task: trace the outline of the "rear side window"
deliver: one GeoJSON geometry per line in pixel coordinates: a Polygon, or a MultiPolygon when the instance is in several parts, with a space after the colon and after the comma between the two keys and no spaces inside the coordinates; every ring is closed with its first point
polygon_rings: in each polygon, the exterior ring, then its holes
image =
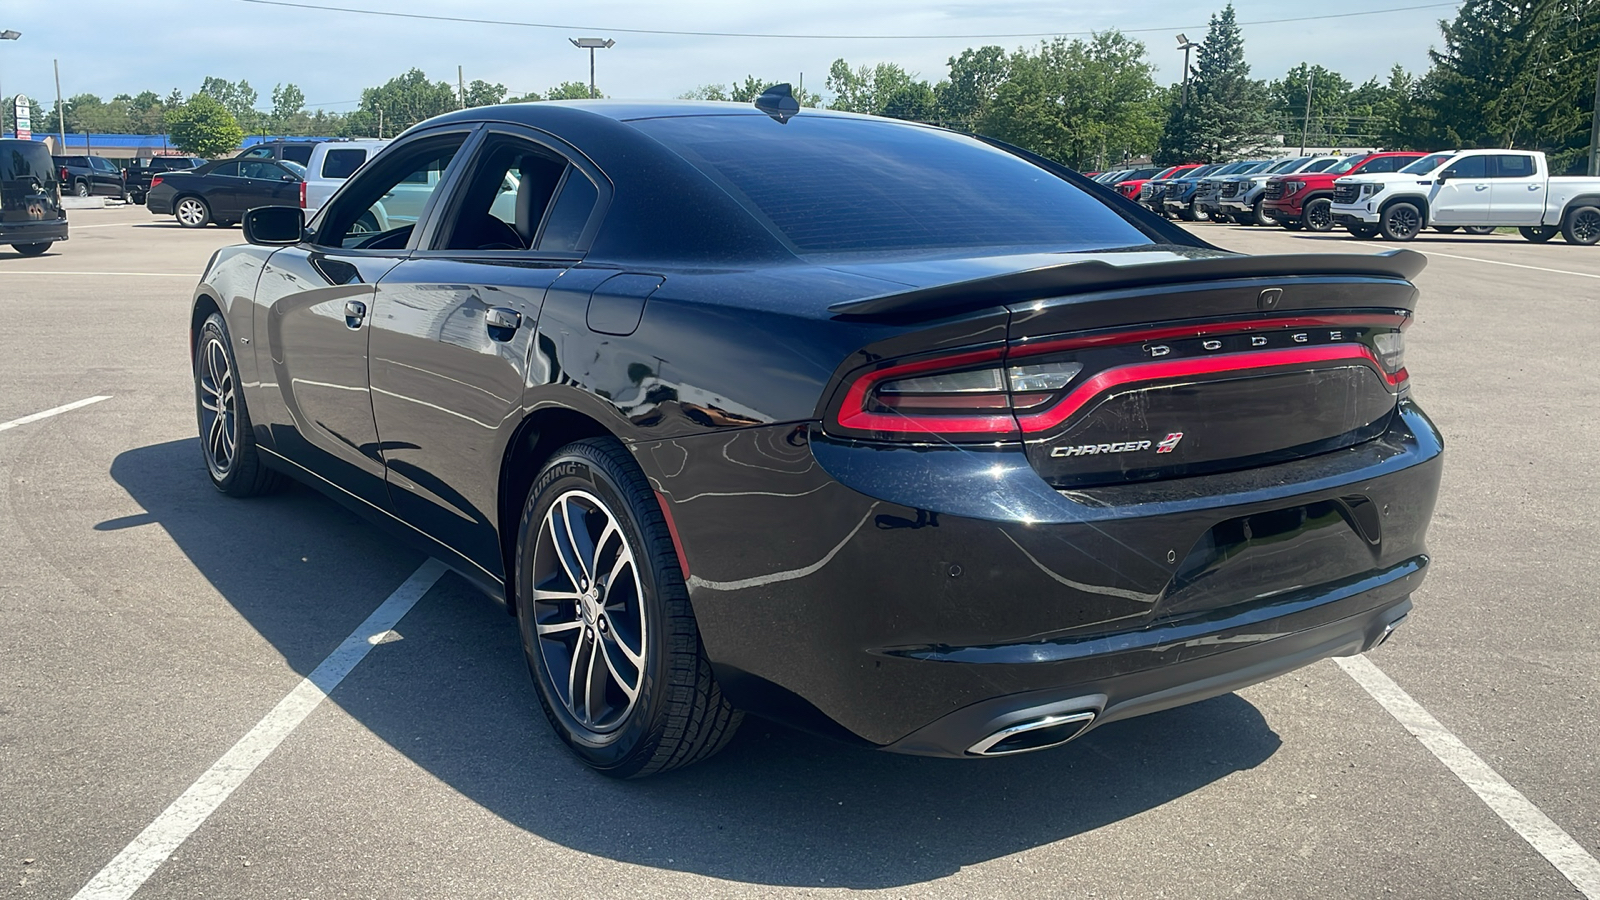
{"type": "Polygon", "coordinates": [[[309,163],[313,147],[309,144],[291,144],[283,147],[279,158],[289,160],[304,166],[309,163]]]}
{"type": "Polygon", "coordinates": [[[359,148],[331,149],[325,156],[321,169],[321,177],[331,179],[346,179],[351,175],[365,162],[367,151],[359,148]]]}
{"type": "Polygon", "coordinates": [[[45,147],[40,142],[20,141],[0,141],[0,182],[38,183],[42,188],[56,182],[56,172],[54,162],[45,147]]]}
{"type": "Polygon", "coordinates": [[[1038,166],[967,136],[912,125],[801,115],[783,125],[765,116],[675,117],[636,121],[631,124],[683,156],[802,253],[1025,246],[1080,249],[1149,245],[1152,240],[1096,198],[1038,166]]]}
{"type": "Polygon", "coordinates": [[[1495,155],[1497,177],[1506,178],[1521,178],[1532,177],[1537,173],[1533,158],[1527,155],[1517,154],[1495,155]]]}
{"type": "Polygon", "coordinates": [[[229,161],[218,166],[209,171],[208,175],[225,176],[234,177],[239,175],[241,163],[237,161],[229,161]]]}
{"type": "Polygon", "coordinates": [[[1455,161],[1445,170],[1444,174],[1452,178],[1484,178],[1489,177],[1488,168],[1489,157],[1480,155],[1464,157],[1455,161]]]}
{"type": "Polygon", "coordinates": [[[569,164],[566,178],[560,193],[551,207],[539,238],[538,247],[542,250],[567,252],[578,250],[581,237],[598,197],[597,187],[580,171],[569,164]]]}

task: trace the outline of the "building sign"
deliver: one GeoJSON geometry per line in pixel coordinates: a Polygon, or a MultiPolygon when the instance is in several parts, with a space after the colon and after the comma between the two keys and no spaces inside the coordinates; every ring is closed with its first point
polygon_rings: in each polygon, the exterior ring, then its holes
{"type": "Polygon", "coordinates": [[[15,96],[15,132],[18,139],[31,139],[31,105],[25,95],[19,94],[15,96]]]}

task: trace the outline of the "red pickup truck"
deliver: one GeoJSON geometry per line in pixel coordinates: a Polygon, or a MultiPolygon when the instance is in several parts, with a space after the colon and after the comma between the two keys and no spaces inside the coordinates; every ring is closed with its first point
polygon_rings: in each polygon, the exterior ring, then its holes
{"type": "Polygon", "coordinates": [[[1142,188],[1147,182],[1167,178],[1178,177],[1178,174],[1198,166],[1198,163],[1173,166],[1143,177],[1120,181],[1115,186],[1117,190],[1130,199],[1139,201],[1142,188]]]}
{"type": "Polygon", "coordinates": [[[1268,180],[1263,197],[1263,208],[1286,229],[1296,231],[1302,228],[1315,232],[1329,232],[1334,225],[1331,213],[1334,179],[1359,173],[1393,173],[1426,153],[1405,151],[1401,152],[1376,152],[1349,156],[1322,172],[1293,174],[1273,177],[1268,180]]]}

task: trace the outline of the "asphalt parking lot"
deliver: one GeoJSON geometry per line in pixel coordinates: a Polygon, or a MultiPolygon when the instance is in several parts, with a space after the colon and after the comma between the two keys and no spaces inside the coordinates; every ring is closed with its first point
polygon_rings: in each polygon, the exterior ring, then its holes
{"type": "MultiPolygon", "coordinates": [[[[1436,561],[1406,627],[1369,660],[1441,727],[1425,744],[1338,663],[1324,662],[1231,696],[1101,728],[1058,751],[969,763],[868,753],[751,720],[724,754],[694,768],[639,783],[613,783],[571,760],[543,722],[504,610],[451,575],[440,577],[315,709],[281,739],[143,881],[132,868],[116,869],[103,896],[174,897],[729,897],[866,892],[912,897],[1578,897],[1600,897],[1600,556],[1593,547],[1600,520],[1600,250],[1500,236],[1427,235],[1409,246],[1431,256],[1407,353],[1416,397],[1446,433],[1444,490],[1429,537],[1436,561]]],[[[186,340],[189,294],[211,251],[242,239],[238,229],[186,231],[137,207],[72,212],[72,239],[34,260],[0,248],[0,894],[28,899],[76,896],[167,811],[427,561],[309,489],[241,503],[209,486],[197,450],[186,340]],[[17,421],[97,396],[105,399],[32,421],[17,421]]],[[[1377,252],[1389,244],[1232,226],[1195,225],[1219,246],[1250,252],[1377,252]]]]}

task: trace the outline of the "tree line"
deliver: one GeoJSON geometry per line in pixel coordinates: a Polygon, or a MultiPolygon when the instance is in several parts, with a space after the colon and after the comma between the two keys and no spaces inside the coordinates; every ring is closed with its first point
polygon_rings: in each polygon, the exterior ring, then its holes
{"type": "MultiPolygon", "coordinates": [[[[1587,155],[1595,68],[1600,59],[1600,0],[1466,0],[1453,20],[1439,22],[1443,46],[1430,52],[1430,67],[1416,76],[1396,64],[1385,78],[1354,83],[1334,70],[1307,60],[1276,80],[1253,79],[1232,4],[1213,14],[1190,75],[1186,101],[1181,82],[1161,85],[1144,43],[1112,29],[1083,40],[1059,38],[1012,50],[992,45],[966,49],[948,60],[948,72],[932,82],[894,62],[855,65],[835,59],[823,84],[833,99],[796,89],[803,105],[915,120],[993,136],[1079,169],[1100,169],[1136,159],[1210,162],[1284,146],[1432,149],[1502,146],[1546,150],[1554,172],[1578,169],[1587,155]]],[[[275,85],[266,104],[249,82],[207,77],[194,94],[120,94],[107,101],[89,93],[70,97],[59,107],[69,132],[149,133],[182,129],[191,153],[251,134],[386,137],[435,115],[465,106],[589,97],[583,82],[566,82],[544,91],[515,97],[503,84],[475,80],[465,85],[432,80],[415,68],[364,91],[355,111],[306,110],[304,92],[294,83],[275,85]]],[[[772,82],[751,76],[732,84],[705,84],[680,98],[750,102],[772,82]]],[[[34,130],[54,131],[58,108],[43,114],[35,105],[34,130]]]]}

